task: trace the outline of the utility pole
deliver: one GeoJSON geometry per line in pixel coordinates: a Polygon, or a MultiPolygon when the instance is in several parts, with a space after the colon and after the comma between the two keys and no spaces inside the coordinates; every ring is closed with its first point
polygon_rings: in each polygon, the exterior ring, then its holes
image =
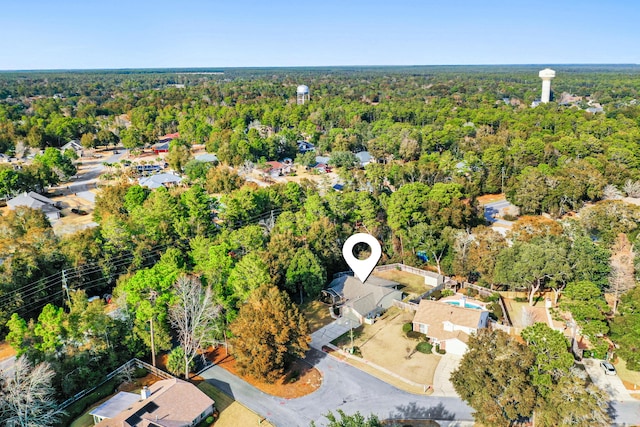
{"type": "Polygon", "coordinates": [[[65,292],[66,290],[66,293],[68,305],[69,309],[71,307],[71,303],[70,299],[69,290],[67,282],[65,273],[66,271],[64,268],[62,271],[62,280],[61,278],[62,283],[62,287],[65,292]]]}
{"type": "Polygon", "coordinates": [[[505,194],[504,193],[504,178],[505,170],[504,165],[501,169],[501,193],[505,194]]]}

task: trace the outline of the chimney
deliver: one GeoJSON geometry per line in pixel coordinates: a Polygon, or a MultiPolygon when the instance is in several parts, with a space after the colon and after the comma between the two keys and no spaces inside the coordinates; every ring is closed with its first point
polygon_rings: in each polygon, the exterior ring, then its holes
{"type": "Polygon", "coordinates": [[[145,400],[150,397],[151,393],[147,386],[144,386],[141,391],[141,396],[142,400],[145,400]]]}

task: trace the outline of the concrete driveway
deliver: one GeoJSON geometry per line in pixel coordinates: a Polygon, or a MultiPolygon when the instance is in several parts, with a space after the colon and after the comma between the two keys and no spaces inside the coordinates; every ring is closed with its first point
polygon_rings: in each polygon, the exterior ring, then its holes
{"type": "Polygon", "coordinates": [[[433,396],[441,396],[458,397],[453,385],[450,380],[451,374],[459,365],[462,359],[462,356],[450,354],[447,353],[442,356],[435,372],[433,382],[434,391],[433,396]]]}
{"type": "Polygon", "coordinates": [[[312,333],[311,336],[312,340],[310,346],[315,349],[322,351],[322,347],[349,331],[352,327],[356,328],[361,325],[358,321],[346,316],[344,316],[312,333]]]}
{"type": "Polygon", "coordinates": [[[484,216],[485,220],[491,224],[499,225],[509,227],[513,224],[513,222],[498,218],[497,217],[502,209],[512,206],[509,202],[504,199],[495,202],[484,204],[484,216]]]}
{"type": "Polygon", "coordinates": [[[606,375],[600,365],[601,360],[595,359],[589,359],[585,358],[583,361],[584,366],[592,381],[609,395],[612,401],[618,401],[622,402],[627,401],[636,401],[629,393],[619,377],[616,375],[606,375]]]}

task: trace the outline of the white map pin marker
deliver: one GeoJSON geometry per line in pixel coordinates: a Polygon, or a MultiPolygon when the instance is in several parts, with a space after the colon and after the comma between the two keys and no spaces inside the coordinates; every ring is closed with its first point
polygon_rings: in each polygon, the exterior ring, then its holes
{"type": "Polygon", "coordinates": [[[382,253],[380,244],[374,236],[366,233],[358,233],[349,237],[345,242],[342,250],[344,259],[360,281],[364,283],[374,269],[380,258],[382,253]],[[359,243],[365,243],[369,245],[371,249],[371,253],[370,257],[364,260],[360,260],[353,255],[353,247],[359,243]]]}

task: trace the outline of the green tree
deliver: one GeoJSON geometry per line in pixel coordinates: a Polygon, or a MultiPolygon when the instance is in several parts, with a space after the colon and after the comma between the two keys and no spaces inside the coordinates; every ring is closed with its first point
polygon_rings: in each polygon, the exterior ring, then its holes
{"type": "MultiPolygon", "coordinates": [[[[329,422],[326,427],[383,427],[383,425],[375,415],[371,415],[366,418],[358,412],[352,415],[348,415],[340,409],[336,410],[340,417],[339,419],[331,412],[327,413],[325,416],[329,422]]],[[[311,422],[311,427],[315,427],[315,423],[311,422]]]]}
{"type": "Polygon", "coordinates": [[[537,388],[538,392],[541,396],[546,398],[562,376],[568,374],[570,369],[573,365],[573,356],[568,350],[569,344],[562,332],[551,329],[547,324],[538,322],[524,329],[521,335],[528,345],[536,358],[531,370],[533,385],[537,388]]]}
{"type": "Polygon", "coordinates": [[[253,291],[262,285],[271,283],[268,267],[257,253],[252,252],[242,258],[235,266],[229,275],[228,280],[228,285],[232,288],[235,299],[241,303],[245,302],[253,291]]]}
{"type": "Polygon", "coordinates": [[[534,356],[530,349],[502,331],[489,331],[485,329],[469,339],[468,348],[458,368],[452,373],[451,380],[457,393],[475,410],[474,417],[476,421],[485,425],[498,426],[510,426],[517,421],[531,416],[536,400],[536,392],[530,381],[529,373],[534,361],[534,356]]]}
{"type": "Polygon", "coordinates": [[[309,346],[310,336],[307,322],[296,306],[292,303],[287,294],[270,285],[265,285],[255,290],[251,295],[246,303],[241,306],[238,316],[230,327],[234,337],[231,342],[240,372],[270,382],[275,381],[281,377],[288,366],[296,357],[303,357],[309,346]]]}
{"type": "Polygon", "coordinates": [[[301,303],[303,299],[303,292],[314,299],[318,295],[325,284],[326,280],[326,273],[319,260],[308,248],[303,247],[297,250],[286,272],[286,282],[287,290],[292,294],[299,290],[301,303]]]}
{"type": "Polygon", "coordinates": [[[636,287],[622,296],[619,306],[619,314],[614,317],[610,324],[611,332],[611,338],[619,347],[617,354],[625,360],[629,369],[636,371],[640,371],[640,288],[636,287]]]}

